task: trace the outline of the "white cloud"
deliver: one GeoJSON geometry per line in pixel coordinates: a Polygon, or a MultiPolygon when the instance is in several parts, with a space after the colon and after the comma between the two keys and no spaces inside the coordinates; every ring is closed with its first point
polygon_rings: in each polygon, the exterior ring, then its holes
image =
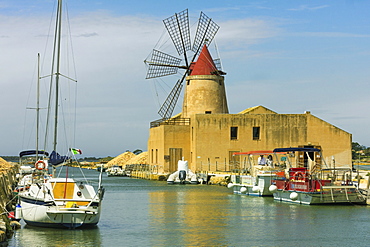
{"type": "Polygon", "coordinates": [[[324,5],[314,6],[304,5],[300,5],[300,6],[296,8],[291,8],[287,10],[294,11],[308,11],[306,10],[310,11],[315,10],[322,9],[330,7],[329,5],[324,5]]]}
{"type": "Polygon", "coordinates": [[[240,19],[227,21],[220,23],[221,28],[222,27],[217,35],[217,41],[220,46],[228,51],[231,50],[242,50],[247,48],[251,45],[263,42],[270,40],[280,35],[280,33],[282,30],[276,23],[267,20],[259,19],[245,18],[247,19],[240,19]]]}

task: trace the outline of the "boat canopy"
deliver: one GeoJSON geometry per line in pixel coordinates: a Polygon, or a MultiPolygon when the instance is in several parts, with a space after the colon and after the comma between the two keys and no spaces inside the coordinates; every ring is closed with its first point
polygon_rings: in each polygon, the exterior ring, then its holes
{"type": "Polygon", "coordinates": [[[28,150],[20,152],[19,156],[21,157],[26,156],[32,155],[36,155],[36,152],[38,155],[42,155],[49,156],[49,153],[45,151],[41,150],[37,151],[38,150],[28,150]]]}
{"type": "Polygon", "coordinates": [[[315,148],[305,148],[295,147],[291,147],[289,148],[278,148],[274,149],[273,153],[282,152],[297,152],[295,151],[300,152],[319,152],[322,150],[315,148]]]}
{"type": "Polygon", "coordinates": [[[61,164],[65,162],[69,159],[71,158],[68,156],[63,156],[59,155],[56,151],[52,151],[52,154],[51,152],[49,159],[50,157],[49,163],[55,166],[61,164]]]}
{"type": "Polygon", "coordinates": [[[274,152],[270,150],[262,150],[260,151],[256,151],[240,152],[236,152],[232,154],[234,155],[260,155],[269,154],[273,154],[274,152]]]}

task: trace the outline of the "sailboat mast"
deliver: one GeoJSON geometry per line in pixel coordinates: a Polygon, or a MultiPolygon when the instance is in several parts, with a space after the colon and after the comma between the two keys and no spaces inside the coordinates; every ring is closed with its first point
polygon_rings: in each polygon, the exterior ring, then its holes
{"type": "Polygon", "coordinates": [[[60,61],[61,41],[61,36],[62,8],[62,0],[58,0],[58,6],[56,22],[56,46],[57,50],[56,59],[56,74],[55,72],[56,77],[55,86],[56,84],[55,93],[55,105],[54,126],[54,135],[53,150],[56,151],[57,141],[58,127],[57,129],[58,121],[58,111],[59,91],[59,86],[60,66],[60,61]]]}
{"type": "Polygon", "coordinates": [[[38,161],[39,142],[39,112],[40,108],[39,104],[40,88],[40,55],[38,52],[38,67],[37,84],[37,90],[36,107],[36,143],[36,161],[38,161]]]}

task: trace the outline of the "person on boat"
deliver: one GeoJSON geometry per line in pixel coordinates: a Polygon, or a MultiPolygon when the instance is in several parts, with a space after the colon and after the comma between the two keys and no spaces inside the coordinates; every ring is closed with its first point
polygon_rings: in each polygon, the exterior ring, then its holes
{"type": "Polygon", "coordinates": [[[269,167],[273,167],[273,160],[272,155],[268,155],[266,163],[269,167]]]}
{"type": "Polygon", "coordinates": [[[264,155],[260,155],[260,157],[258,157],[258,165],[264,166],[266,163],[266,157],[265,159],[264,155]]]}

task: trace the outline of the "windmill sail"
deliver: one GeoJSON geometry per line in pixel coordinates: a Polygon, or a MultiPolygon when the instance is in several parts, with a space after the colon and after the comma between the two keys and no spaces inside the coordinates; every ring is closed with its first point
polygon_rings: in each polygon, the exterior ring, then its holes
{"type": "Polygon", "coordinates": [[[178,58],[162,52],[154,49],[152,53],[151,61],[146,61],[149,65],[146,78],[147,79],[155,78],[169,75],[176,74],[178,70],[181,61],[182,60],[178,58]]]}
{"type": "Polygon", "coordinates": [[[208,46],[211,43],[219,28],[219,26],[210,18],[202,12],[201,12],[199,20],[195,38],[193,44],[192,51],[195,53],[194,58],[199,52],[201,47],[205,44],[208,46]]]}
{"type": "Polygon", "coordinates": [[[158,112],[159,115],[165,120],[169,119],[172,115],[174,109],[176,105],[178,99],[181,92],[182,86],[182,81],[184,80],[185,76],[185,74],[182,79],[177,81],[177,82],[173,88],[158,112]]]}
{"type": "Polygon", "coordinates": [[[222,71],[222,68],[221,61],[218,57],[217,59],[214,59],[213,61],[215,65],[217,70],[222,71]]]}
{"type": "Polygon", "coordinates": [[[163,21],[166,28],[172,40],[179,55],[185,54],[186,52],[187,51],[191,49],[190,32],[188,15],[188,11],[187,9],[183,11],[178,13],[164,20],[163,21]]]}

